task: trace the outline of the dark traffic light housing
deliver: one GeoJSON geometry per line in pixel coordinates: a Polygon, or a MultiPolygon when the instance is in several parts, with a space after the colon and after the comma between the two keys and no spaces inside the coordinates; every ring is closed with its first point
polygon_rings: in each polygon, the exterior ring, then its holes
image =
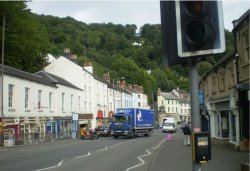
{"type": "Polygon", "coordinates": [[[225,42],[224,29],[222,7],[222,1],[161,1],[161,19],[162,29],[163,43],[163,47],[165,62],[168,65],[172,65],[182,63],[186,63],[188,59],[184,59],[181,57],[194,57],[198,59],[205,56],[218,53],[222,53],[225,49],[225,42]]]}

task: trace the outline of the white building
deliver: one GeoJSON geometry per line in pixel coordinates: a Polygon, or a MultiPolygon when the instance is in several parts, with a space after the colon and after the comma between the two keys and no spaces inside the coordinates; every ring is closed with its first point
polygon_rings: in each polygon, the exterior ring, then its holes
{"type": "Polygon", "coordinates": [[[180,107],[179,100],[176,96],[169,92],[162,92],[160,91],[162,90],[158,89],[157,97],[158,111],[161,111],[161,113],[158,118],[158,121],[161,122],[162,122],[164,117],[172,117],[176,119],[174,120],[178,120],[179,118],[179,109],[180,107]]]}
{"type": "Polygon", "coordinates": [[[187,91],[183,90],[181,90],[178,88],[172,90],[172,94],[173,94],[177,97],[179,98],[179,104],[180,106],[179,111],[179,115],[178,120],[181,121],[186,122],[191,121],[191,114],[190,99],[190,95],[187,91]]]}
{"type": "Polygon", "coordinates": [[[39,72],[35,74],[32,74],[18,70],[8,66],[4,66],[3,91],[3,115],[5,127],[2,134],[8,135],[10,133],[15,135],[15,142],[27,144],[30,143],[34,140],[34,133],[38,133],[40,140],[46,140],[45,133],[47,132],[54,133],[56,138],[61,135],[57,132],[62,131],[67,134],[71,131],[71,123],[72,111],[78,112],[77,102],[74,97],[81,96],[82,90],[59,77],[43,72],[39,72]]]}
{"type": "MultiPolygon", "coordinates": [[[[80,127],[88,127],[95,128],[96,124],[96,120],[95,119],[97,116],[97,112],[96,112],[98,108],[96,101],[95,102],[96,96],[96,89],[97,83],[93,76],[93,69],[91,63],[87,63],[86,65],[86,69],[85,69],[66,58],[62,56],[58,58],[57,59],[57,60],[53,62],[44,68],[44,70],[48,72],[63,78],[83,90],[82,96],[83,97],[78,99],[80,106],[80,110],[78,114],[79,122],[80,127]]],[[[99,100],[103,102],[106,99],[101,99],[99,100]]],[[[103,98],[103,95],[98,97],[103,98]]]]}

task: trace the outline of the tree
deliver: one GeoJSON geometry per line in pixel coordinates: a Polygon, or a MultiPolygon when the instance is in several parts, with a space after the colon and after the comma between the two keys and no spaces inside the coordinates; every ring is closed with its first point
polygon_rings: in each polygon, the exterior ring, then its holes
{"type": "Polygon", "coordinates": [[[176,88],[175,83],[171,80],[169,80],[169,79],[165,73],[160,69],[157,69],[153,70],[151,74],[154,78],[156,81],[157,88],[159,88],[163,91],[169,92],[170,91],[175,88],[176,88]]]}
{"type": "Polygon", "coordinates": [[[50,45],[47,33],[45,27],[37,22],[35,20],[28,9],[26,8],[26,4],[23,2],[9,2],[3,1],[5,2],[0,2],[0,18],[6,17],[5,34],[5,64],[22,70],[30,72],[34,72],[42,69],[45,64],[45,57],[50,49],[50,45]]]}

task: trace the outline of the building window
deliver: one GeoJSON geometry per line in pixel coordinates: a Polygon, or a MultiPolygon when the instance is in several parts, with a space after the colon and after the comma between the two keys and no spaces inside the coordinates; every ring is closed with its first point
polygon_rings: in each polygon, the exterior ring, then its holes
{"type": "Polygon", "coordinates": [[[213,76],[212,77],[212,93],[216,93],[216,79],[215,75],[213,76]]]}
{"type": "Polygon", "coordinates": [[[38,109],[41,109],[41,97],[42,91],[40,90],[38,90],[38,109]]]}
{"type": "Polygon", "coordinates": [[[71,111],[73,111],[73,94],[71,94],[71,111]]]}
{"type": "Polygon", "coordinates": [[[8,89],[8,107],[13,107],[13,91],[14,85],[9,84],[8,89]]]}
{"type": "Polygon", "coordinates": [[[65,97],[65,93],[62,93],[62,111],[64,111],[64,103],[65,97]]]}
{"type": "Polygon", "coordinates": [[[30,106],[28,106],[29,96],[29,88],[25,87],[25,107],[26,109],[30,106]]]}
{"type": "Polygon", "coordinates": [[[248,31],[247,31],[243,33],[243,37],[244,41],[243,39],[244,43],[244,50],[245,62],[248,63],[250,59],[250,57],[249,52],[250,54],[249,49],[249,36],[248,31]]]}
{"type": "Polygon", "coordinates": [[[138,103],[138,107],[141,107],[141,103],[139,101],[138,103]]]}
{"type": "Polygon", "coordinates": [[[80,113],[80,103],[81,99],[79,95],[78,97],[78,110],[80,113]]]}
{"type": "Polygon", "coordinates": [[[230,87],[235,85],[235,78],[233,77],[235,77],[234,73],[234,69],[232,65],[231,67],[228,68],[229,76],[229,85],[230,87]]]}
{"type": "Polygon", "coordinates": [[[49,111],[52,111],[52,92],[49,92],[49,111]]]}
{"type": "Polygon", "coordinates": [[[219,85],[218,83],[219,89],[221,91],[225,90],[225,71],[223,71],[219,73],[219,79],[218,77],[219,81],[219,85]]]}
{"type": "Polygon", "coordinates": [[[216,136],[219,138],[228,138],[229,136],[229,115],[228,111],[220,111],[222,112],[218,113],[216,119],[217,121],[215,125],[216,136]]]}

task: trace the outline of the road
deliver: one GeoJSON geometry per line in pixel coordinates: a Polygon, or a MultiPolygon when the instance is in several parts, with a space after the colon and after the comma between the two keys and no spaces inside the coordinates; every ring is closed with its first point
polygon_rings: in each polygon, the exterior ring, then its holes
{"type": "Polygon", "coordinates": [[[155,153],[160,146],[165,140],[165,135],[159,130],[155,130],[153,134],[149,137],[140,136],[134,139],[130,139],[124,138],[114,139],[111,137],[100,137],[99,139],[91,140],[77,140],[79,139],[66,140],[26,146],[22,146],[5,149],[0,149],[0,171],[12,171],[23,170],[28,171],[57,170],[64,171],[72,170],[76,171],[81,170],[92,171],[100,170],[104,171],[131,170],[149,170],[154,159],[155,153]]]}

